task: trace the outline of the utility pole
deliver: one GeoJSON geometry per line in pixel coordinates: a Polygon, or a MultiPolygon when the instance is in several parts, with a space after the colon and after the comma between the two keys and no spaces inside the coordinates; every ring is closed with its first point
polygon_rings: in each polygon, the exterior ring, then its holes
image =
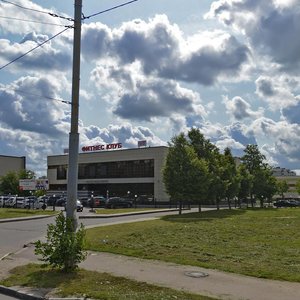
{"type": "Polygon", "coordinates": [[[82,0],[75,0],[74,19],[74,30],[73,53],[73,64],[72,87],[72,95],[71,118],[71,129],[69,135],[69,157],[68,170],[67,193],[66,213],[66,217],[72,219],[74,227],[74,231],[76,231],[77,227],[76,205],[77,197],[78,171],[78,160],[79,138],[78,128],[79,110],[79,101],[80,79],[80,66],[81,32],[82,8],[82,0]]]}

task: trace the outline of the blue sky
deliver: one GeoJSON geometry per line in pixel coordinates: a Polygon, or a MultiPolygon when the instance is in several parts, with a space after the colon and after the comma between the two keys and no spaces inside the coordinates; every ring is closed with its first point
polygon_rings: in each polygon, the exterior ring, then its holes
{"type": "MultiPolygon", "coordinates": [[[[187,131],[192,127],[199,127],[201,132],[222,150],[230,146],[234,155],[242,155],[246,144],[258,144],[270,164],[296,170],[300,169],[300,94],[300,38],[300,2],[296,0],[221,0],[217,1],[201,0],[139,0],[124,7],[84,20],[82,31],[80,114],[80,146],[121,142],[125,148],[137,147],[138,140],[146,140],[149,146],[165,145],[176,134],[187,131]]],[[[27,156],[27,167],[40,175],[46,175],[47,155],[61,154],[68,145],[68,136],[70,128],[70,106],[58,99],[71,101],[72,54],[73,32],[69,29],[41,47],[5,68],[1,67],[63,30],[72,23],[64,19],[50,16],[48,11],[67,18],[73,16],[74,0],[60,1],[0,0],[0,155],[27,156]]],[[[83,0],[83,12],[85,17],[126,2],[119,0],[83,0]]]]}

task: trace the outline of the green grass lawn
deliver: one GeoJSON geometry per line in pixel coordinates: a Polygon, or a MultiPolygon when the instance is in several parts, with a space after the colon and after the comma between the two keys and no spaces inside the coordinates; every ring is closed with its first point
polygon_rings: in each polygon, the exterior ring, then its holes
{"type": "Polygon", "coordinates": [[[97,251],[103,251],[150,259],[155,259],[183,264],[205,267],[258,277],[300,282],[300,209],[296,208],[270,209],[248,209],[211,211],[169,216],[159,220],[116,225],[95,228],[87,230],[87,249],[97,251]]]}
{"type": "Polygon", "coordinates": [[[57,212],[55,212],[47,210],[42,210],[24,209],[4,208],[0,208],[0,219],[12,218],[23,217],[27,217],[37,215],[48,215],[57,214],[57,212]]]}
{"type": "Polygon", "coordinates": [[[92,299],[111,300],[138,300],[142,299],[149,300],[167,300],[171,299],[190,300],[208,300],[213,298],[176,291],[171,289],[148,284],[143,282],[139,282],[121,277],[112,276],[108,274],[82,270],[69,274],[58,271],[46,269],[37,264],[31,264],[13,269],[10,277],[0,282],[1,285],[10,286],[26,286],[40,288],[56,288],[56,295],[60,297],[81,297],[85,296],[92,299]]]}

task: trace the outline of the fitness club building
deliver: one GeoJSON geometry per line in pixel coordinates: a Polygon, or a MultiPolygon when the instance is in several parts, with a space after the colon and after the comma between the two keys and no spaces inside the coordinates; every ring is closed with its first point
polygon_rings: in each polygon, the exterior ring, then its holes
{"type": "MultiPolygon", "coordinates": [[[[162,168],[169,148],[164,146],[127,149],[123,149],[120,143],[113,144],[92,146],[87,146],[82,148],[83,153],[79,153],[78,162],[78,197],[85,197],[90,196],[93,191],[93,195],[114,196],[128,196],[132,198],[146,196],[160,202],[164,202],[169,201],[169,196],[166,194],[162,178],[162,168]]],[[[68,154],[62,155],[48,156],[48,167],[47,174],[49,182],[49,188],[51,193],[61,194],[67,192],[67,184],[68,154]]]]}

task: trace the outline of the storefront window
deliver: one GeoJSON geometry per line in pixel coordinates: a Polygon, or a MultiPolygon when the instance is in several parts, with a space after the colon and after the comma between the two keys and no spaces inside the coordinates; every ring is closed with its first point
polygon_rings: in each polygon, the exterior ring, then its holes
{"type": "Polygon", "coordinates": [[[79,164],[79,179],[85,179],[108,178],[127,178],[150,177],[154,177],[154,160],[147,159],[149,160],[120,161],[116,162],[111,162],[88,164],[79,164]]]}

